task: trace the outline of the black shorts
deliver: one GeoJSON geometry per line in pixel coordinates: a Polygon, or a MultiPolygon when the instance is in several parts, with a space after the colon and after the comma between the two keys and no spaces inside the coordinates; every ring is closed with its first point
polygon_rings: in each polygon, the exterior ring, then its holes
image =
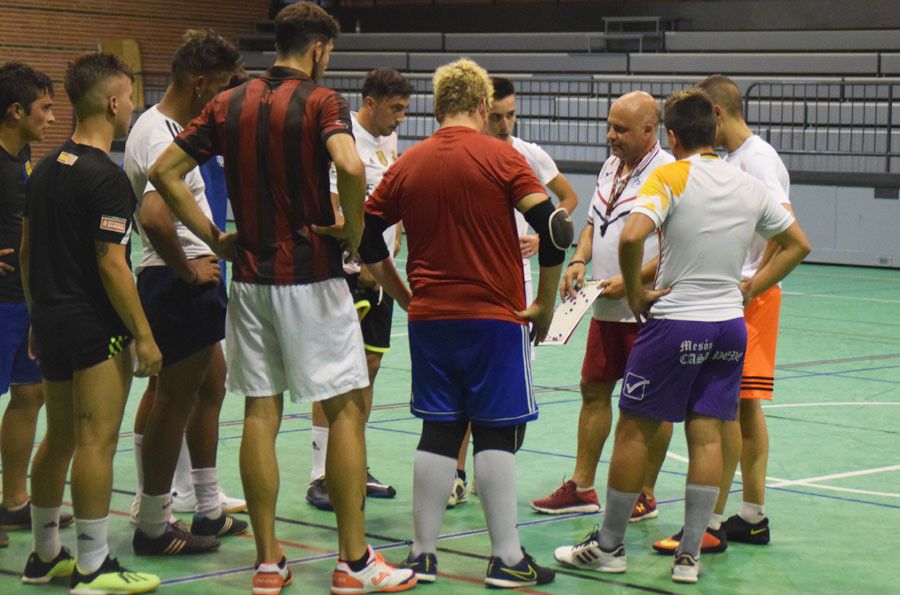
{"type": "Polygon", "coordinates": [[[389,351],[394,300],[385,292],[379,289],[364,288],[358,286],[359,274],[349,274],[346,278],[357,310],[368,308],[368,312],[360,322],[365,349],[372,352],[383,353],[389,351]]]}
{"type": "Polygon", "coordinates": [[[181,280],[169,266],[148,266],[138,274],[137,285],[139,296],[155,340],[163,356],[163,367],[169,366],[222,340],[225,335],[226,302],[220,284],[190,285],[181,280]]]}
{"type": "Polygon", "coordinates": [[[33,310],[32,325],[39,364],[43,378],[49,381],[62,382],[71,380],[75,371],[92,367],[121,353],[128,348],[132,339],[131,335],[119,318],[115,314],[107,315],[84,311],[74,312],[69,308],[44,308],[36,306],[33,310]]]}

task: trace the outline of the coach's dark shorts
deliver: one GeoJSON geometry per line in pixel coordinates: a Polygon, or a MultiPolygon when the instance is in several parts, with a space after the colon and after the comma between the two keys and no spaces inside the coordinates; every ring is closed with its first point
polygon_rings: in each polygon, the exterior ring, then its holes
{"type": "Polygon", "coordinates": [[[169,266],[152,266],[144,268],[138,275],[137,282],[138,292],[155,340],[163,356],[163,368],[172,365],[222,340],[225,334],[226,303],[219,285],[208,284],[195,286],[184,283],[169,266]]]}
{"type": "Polygon", "coordinates": [[[132,338],[129,332],[115,314],[103,316],[96,313],[74,312],[67,308],[48,308],[35,305],[32,311],[32,331],[34,335],[39,364],[43,378],[49,381],[62,382],[71,380],[75,371],[90,368],[121,353],[128,348],[132,338]]]}
{"type": "Polygon", "coordinates": [[[383,353],[389,351],[394,300],[385,292],[381,290],[362,287],[358,284],[359,274],[353,274],[346,277],[357,310],[368,308],[368,311],[360,322],[365,350],[374,352],[383,353]]]}

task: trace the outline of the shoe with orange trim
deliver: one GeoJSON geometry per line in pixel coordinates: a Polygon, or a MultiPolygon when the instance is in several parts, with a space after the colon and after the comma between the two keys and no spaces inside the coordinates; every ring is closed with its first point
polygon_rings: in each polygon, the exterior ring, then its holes
{"type": "MultiPolygon", "coordinates": [[[[705,530],[701,543],[701,553],[720,553],[725,551],[728,545],[724,527],[716,530],[709,528],[705,530]]],[[[660,540],[654,543],[652,547],[659,553],[669,555],[673,555],[678,547],[683,533],[683,529],[674,535],[668,538],[660,540]]]]}
{"type": "Polygon", "coordinates": [[[635,504],[630,517],[630,522],[638,522],[657,517],[659,513],[657,509],[655,497],[651,496],[647,497],[642,491],[639,497],[635,504]]]}
{"type": "Polygon", "coordinates": [[[361,570],[355,573],[345,561],[338,561],[337,566],[333,572],[331,591],[332,595],[353,595],[377,592],[399,592],[413,588],[417,583],[417,576],[411,568],[398,568],[387,563],[379,552],[375,552],[369,545],[368,550],[368,564],[361,570]]]}
{"type": "Polygon", "coordinates": [[[256,569],[252,581],[252,591],[253,595],[279,595],[283,588],[292,584],[293,578],[291,571],[287,566],[286,556],[282,556],[281,560],[277,563],[261,563],[256,565],[256,569]]]}

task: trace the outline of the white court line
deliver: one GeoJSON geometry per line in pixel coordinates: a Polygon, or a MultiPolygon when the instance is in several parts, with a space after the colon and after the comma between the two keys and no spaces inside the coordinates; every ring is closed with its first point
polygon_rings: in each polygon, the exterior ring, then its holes
{"type": "Polygon", "coordinates": [[[389,336],[392,338],[407,336],[408,335],[408,331],[405,332],[393,333],[389,336]]]}
{"type": "Polygon", "coordinates": [[[838,299],[858,301],[863,301],[892,304],[900,304],[900,301],[884,299],[849,296],[844,296],[824,294],[817,294],[797,292],[787,291],[782,291],[783,295],[810,297],[821,298],[838,299]]]}
{"type": "Polygon", "coordinates": [[[762,408],[766,409],[771,408],[791,408],[814,407],[854,406],[900,406],[900,402],[823,402],[819,403],[792,403],[782,404],[762,405],[762,408]]]}
{"type": "Polygon", "coordinates": [[[850,493],[875,496],[896,498],[900,498],[900,494],[857,489],[834,486],[823,485],[812,483],[802,483],[803,486],[850,493]]]}

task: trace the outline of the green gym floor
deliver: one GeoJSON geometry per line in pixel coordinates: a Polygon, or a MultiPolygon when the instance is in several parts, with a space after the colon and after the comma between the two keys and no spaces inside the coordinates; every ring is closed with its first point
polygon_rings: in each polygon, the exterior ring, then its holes
{"type": "MultiPolygon", "coordinates": [[[[704,556],[702,578],[697,586],[677,586],[670,581],[669,558],[655,554],[649,545],[681,527],[687,449],[678,427],[657,486],[660,517],[631,526],[626,536],[629,570],[621,576],[560,569],[554,583],[521,591],[573,595],[598,592],[709,593],[895,593],[900,575],[897,553],[900,507],[900,271],[811,265],[803,265],[785,282],[775,398],[765,409],[771,436],[767,506],[774,538],[768,547],[734,544],[723,554],[704,556]]],[[[518,494],[520,531],[524,547],[540,562],[551,566],[553,548],[580,540],[601,518],[595,515],[543,516],[530,512],[528,501],[553,491],[573,468],[579,403],[578,383],[587,327],[583,322],[567,346],[539,348],[533,375],[542,414],[531,426],[518,460],[518,494]]],[[[375,389],[376,404],[367,433],[371,470],[377,477],[398,487],[396,500],[369,500],[367,526],[370,543],[395,562],[404,558],[412,531],[412,461],[420,425],[408,411],[410,373],[404,312],[395,313],[392,351],[386,355],[375,389]]],[[[128,514],[135,483],[130,423],[146,381],[134,381],[115,464],[110,533],[111,551],[127,567],[161,575],[165,593],[247,593],[255,549],[251,536],[228,538],[215,555],[144,560],[133,556],[128,514]]],[[[288,405],[278,444],[282,483],[277,530],[296,580],[285,594],[327,593],[335,558],[336,536],[334,515],[311,508],[304,499],[310,468],[310,408],[288,405]]],[[[477,496],[445,515],[438,551],[440,573],[437,583],[417,587],[422,594],[481,593],[490,546],[477,496]]],[[[241,494],[238,464],[243,398],[228,394],[221,414],[220,481],[229,494],[241,494]]],[[[17,579],[32,545],[29,533],[12,533],[10,547],[0,551],[0,593],[62,593],[65,586],[25,587],[17,579]]],[[[597,477],[598,492],[603,498],[611,442],[606,443],[597,477]]],[[[733,515],[740,502],[738,481],[726,512],[733,515]]],[[[74,548],[74,530],[63,531],[63,543],[74,548]]]]}

